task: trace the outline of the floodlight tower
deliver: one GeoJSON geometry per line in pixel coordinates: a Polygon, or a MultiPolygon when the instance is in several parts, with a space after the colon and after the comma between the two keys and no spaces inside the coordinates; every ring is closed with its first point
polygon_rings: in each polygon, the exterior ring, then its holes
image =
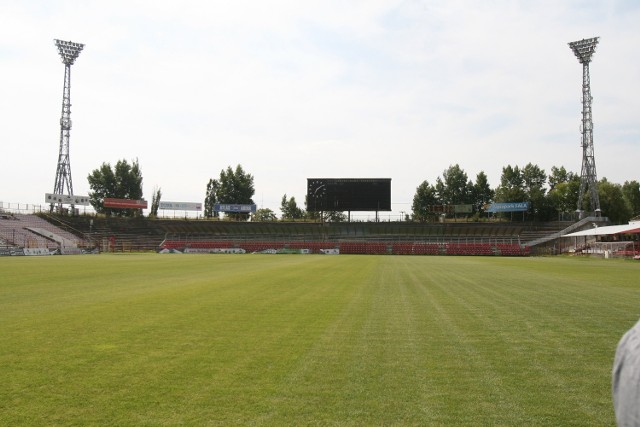
{"type": "Polygon", "coordinates": [[[577,210],[582,217],[582,210],[584,195],[587,188],[589,189],[591,211],[595,212],[595,216],[600,216],[601,211],[599,197],[593,142],[592,101],[590,86],[589,63],[597,45],[599,37],[585,39],[569,43],[569,45],[583,67],[582,102],[583,105],[581,131],[582,135],[581,143],[583,151],[581,174],[577,210]]]}
{"type": "Polygon", "coordinates": [[[60,122],[60,144],[56,175],[53,193],[57,195],[67,194],[73,197],[73,188],[70,165],[69,154],[69,140],[71,127],[70,110],[71,105],[70,100],[70,82],[71,66],[75,61],[84,46],[83,44],[55,39],[55,43],[65,66],[64,84],[62,106],[62,110],[60,122]]]}

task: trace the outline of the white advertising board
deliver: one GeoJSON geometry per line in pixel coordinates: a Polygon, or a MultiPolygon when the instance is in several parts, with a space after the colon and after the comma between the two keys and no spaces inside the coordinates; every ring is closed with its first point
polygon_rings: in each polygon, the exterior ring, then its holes
{"type": "Polygon", "coordinates": [[[320,253],[322,254],[331,255],[339,255],[339,249],[320,249],[320,253]]]}
{"type": "Polygon", "coordinates": [[[202,203],[182,202],[160,201],[159,205],[159,209],[164,210],[173,210],[194,211],[202,211],[202,203]]]}
{"type": "Polygon", "coordinates": [[[185,248],[183,253],[189,254],[187,253],[205,254],[203,253],[210,254],[243,254],[247,252],[241,248],[185,248]]]}
{"type": "Polygon", "coordinates": [[[83,196],[73,195],[75,196],[55,194],[45,193],[45,202],[50,203],[67,204],[76,205],[89,206],[90,204],[88,196],[83,196]]]}

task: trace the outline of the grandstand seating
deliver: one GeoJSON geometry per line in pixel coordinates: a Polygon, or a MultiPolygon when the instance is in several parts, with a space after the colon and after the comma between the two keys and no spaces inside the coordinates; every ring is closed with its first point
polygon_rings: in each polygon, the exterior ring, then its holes
{"type": "Polygon", "coordinates": [[[0,237],[7,243],[18,247],[33,248],[40,248],[57,249],[62,243],[66,246],[78,246],[82,239],[58,227],[35,215],[17,214],[0,216],[0,237]]]}
{"type": "Polygon", "coordinates": [[[270,241],[252,241],[248,240],[238,244],[238,248],[239,247],[243,249],[247,252],[259,252],[269,250],[271,249],[276,250],[281,249],[285,246],[282,243],[270,241]]]}
{"type": "Polygon", "coordinates": [[[497,251],[498,251],[497,255],[508,256],[525,256],[529,255],[529,246],[521,246],[517,244],[507,244],[501,243],[503,244],[496,244],[497,251]]]}
{"type": "Polygon", "coordinates": [[[393,243],[392,246],[392,253],[398,255],[412,255],[414,254],[413,249],[414,244],[412,243],[393,243]]]}
{"type": "Polygon", "coordinates": [[[394,243],[392,246],[392,250],[393,254],[400,255],[437,255],[441,253],[441,245],[437,243],[394,243]]]}
{"type": "Polygon", "coordinates": [[[308,249],[312,253],[317,254],[321,253],[321,249],[332,249],[336,248],[336,243],[324,242],[300,241],[296,242],[289,242],[286,244],[286,248],[293,249],[308,249]]]}
{"type": "Polygon", "coordinates": [[[271,249],[275,250],[288,249],[306,249],[313,253],[321,253],[321,249],[332,249],[337,248],[343,254],[375,254],[380,255],[384,254],[407,255],[440,255],[487,256],[492,255],[521,256],[528,255],[528,249],[512,243],[504,244],[456,242],[430,243],[422,242],[394,242],[389,244],[382,242],[357,241],[325,242],[301,241],[248,240],[236,241],[217,241],[205,240],[201,241],[166,240],[160,245],[160,249],[175,249],[194,248],[205,249],[228,248],[236,247],[241,248],[248,252],[258,252],[271,249]]]}
{"type": "Polygon", "coordinates": [[[420,255],[439,255],[441,252],[441,245],[432,243],[417,243],[413,245],[413,250],[415,254],[420,255]]]}
{"type": "Polygon", "coordinates": [[[186,247],[202,249],[230,248],[234,247],[232,241],[194,241],[187,243],[186,247]]]}
{"type": "Polygon", "coordinates": [[[340,253],[345,254],[360,254],[381,255],[387,253],[387,245],[384,243],[372,242],[360,241],[362,242],[354,241],[349,242],[340,242],[339,245],[340,253]]]}
{"type": "Polygon", "coordinates": [[[445,253],[448,255],[494,255],[493,246],[489,243],[445,243],[445,253]]]}
{"type": "Polygon", "coordinates": [[[346,241],[334,243],[329,242],[256,240],[236,241],[190,241],[166,240],[160,245],[160,249],[179,249],[190,248],[207,249],[230,248],[241,248],[248,252],[259,252],[267,250],[296,249],[307,249],[312,253],[321,253],[321,249],[332,249],[337,248],[343,254],[358,254],[381,255],[385,254],[406,255],[447,255],[470,256],[489,256],[493,255],[514,256],[524,256],[529,255],[529,249],[518,244],[510,243],[487,243],[447,242],[443,243],[407,242],[397,242],[389,244],[379,242],[357,241],[346,241]]]}
{"type": "Polygon", "coordinates": [[[69,230],[90,235],[104,251],[129,251],[190,248],[197,249],[236,248],[251,252],[273,249],[307,249],[312,253],[320,253],[322,249],[337,249],[344,254],[446,255],[490,255],[523,256],[529,253],[520,238],[524,228],[532,229],[528,224],[516,223],[428,223],[398,222],[391,223],[375,222],[332,223],[296,222],[273,222],[261,223],[212,220],[155,219],[143,218],[65,217],[69,230]]]}
{"type": "Polygon", "coordinates": [[[307,249],[312,253],[321,253],[321,249],[334,249],[337,245],[334,243],[303,241],[254,241],[250,240],[238,241],[227,241],[221,240],[213,241],[209,240],[199,241],[192,240],[188,241],[167,239],[160,244],[160,249],[182,249],[186,248],[203,249],[241,248],[248,252],[258,252],[271,249],[279,250],[282,249],[297,249],[295,250],[307,249]]]}

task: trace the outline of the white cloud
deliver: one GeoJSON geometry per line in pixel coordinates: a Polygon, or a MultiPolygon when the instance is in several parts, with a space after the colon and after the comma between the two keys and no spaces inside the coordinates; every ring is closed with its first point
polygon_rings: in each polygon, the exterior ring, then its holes
{"type": "Polygon", "coordinates": [[[604,1],[587,5],[570,1],[517,2],[423,1],[319,2],[193,1],[152,1],[75,2],[5,2],[0,8],[6,23],[0,30],[0,70],[6,94],[0,108],[5,126],[5,163],[0,170],[0,201],[38,203],[53,184],[57,156],[63,69],[52,41],[57,37],[87,44],[72,70],[72,104],[71,164],[76,193],[88,193],[87,174],[102,163],[135,158],[141,161],[147,199],[157,184],[169,201],[202,201],[207,181],[229,165],[240,164],[256,177],[256,201],[277,211],[283,193],[303,201],[307,176],[392,177],[392,202],[406,211],[417,185],[425,179],[433,182],[448,165],[459,163],[472,179],[482,169],[496,186],[503,166],[534,162],[547,171],[555,164],[577,172],[580,166],[579,136],[581,68],[566,43],[584,37],[602,37],[591,67],[597,172],[615,183],[638,178],[634,160],[638,158],[639,62],[632,53],[640,40],[636,28],[640,12],[633,2],[604,1]]]}

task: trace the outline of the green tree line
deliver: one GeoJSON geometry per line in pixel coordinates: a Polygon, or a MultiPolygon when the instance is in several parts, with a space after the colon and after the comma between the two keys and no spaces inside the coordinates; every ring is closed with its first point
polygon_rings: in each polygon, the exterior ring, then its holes
{"type": "MultiPolygon", "coordinates": [[[[411,213],[405,219],[419,222],[434,221],[447,210],[436,208],[457,205],[470,205],[473,211],[462,216],[481,218],[490,203],[529,202],[529,211],[525,213],[527,220],[546,221],[553,220],[576,211],[581,176],[562,167],[552,167],[550,173],[531,163],[521,166],[503,166],[499,184],[496,188],[491,188],[486,173],[482,170],[472,180],[459,164],[451,165],[432,184],[425,180],[417,186],[412,202],[411,213]]],[[[110,209],[104,207],[103,200],[107,197],[130,199],[142,199],[142,173],[137,159],[130,163],[126,160],[119,160],[114,167],[105,162],[88,176],[91,203],[98,213],[109,215],[130,216],[141,215],[141,209],[110,209]]],[[[238,164],[234,169],[230,166],[220,171],[218,178],[211,178],[205,188],[204,217],[217,218],[220,214],[214,209],[215,203],[234,204],[254,204],[253,198],[255,194],[254,177],[238,164]]],[[[623,223],[640,214],[640,182],[633,180],[618,184],[603,178],[598,182],[598,192],[603,216],[607,216],[613,223],[623,223]]],[[[345,212],[310,212],[305,209],[307,201],[305,196],[304,207],[299,206],[296,198],[285,193],[280,202],[281,221],[318,220],[337,222],[346,220],[345,212]]],[[[279,219],[274,211],[264,207],[251,215],[247,213],[225,214],[227,218],[234,220],[275,221],[279,219]]],[[[150,216],[156,216],[162,193],[156,186],[153,196],[150,216]]],[[[581,210],[588,210],[589,202],[587,193],[581,210]]]]}
{"type": "MultiPolygon", "coordinates": [[[[425,180],[416,189],[412,204],[412,219],[416,221],[435,221],[441,211],[433,207],[453,205],[473,205],[473,215],[477,217],[485,212],[486,207],[491,203],[529,202],[529,210],[526,214],[527,218],[539,221],[548,221],[576,211],[580,184],[580,176],[561,167],[552,166],[550,175],[536,165],[529,163],[523,167],[508,165],[503,167],[499,185],[494,189],[490,188],[485,172],[478,173],[475,182],[469,179],[466,173],[458,164],[450,166],[436,180],[434,185],[425,180]]],[[[612,183],[604,178],[597,183],[602,213],[615,223],[623,223],[640,213],[640,184],[636,181],[626,181],[623,185],[612,183]]],[[[588,210],[589,200],[586,196],[581,210],[588,210]]]]}

